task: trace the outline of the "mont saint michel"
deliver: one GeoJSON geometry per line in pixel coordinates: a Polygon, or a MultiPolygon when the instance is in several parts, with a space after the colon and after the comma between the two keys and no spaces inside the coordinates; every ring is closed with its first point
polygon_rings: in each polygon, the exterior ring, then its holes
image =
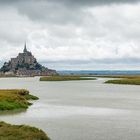
{"type": "Polygon", "coordinates": [[[49,69],[45,67],[38,63],[36,58],[32,55],[32,53],[27,50],[26,44],[26,42],[22,53],[19,53],[17,57],[15,58],[10,58],[12,59],[8,62],[5,62],[3,66],[1,67],[0,71],[1,75],[20,76],[44,76],[51,75],[55,75],[58,73],[55,70],[49,69]]]}
{"type": "Polygon", "coordinates": [[[140,140],[140,38],[140,0],[0,0],[0,140],[140,140]]]}

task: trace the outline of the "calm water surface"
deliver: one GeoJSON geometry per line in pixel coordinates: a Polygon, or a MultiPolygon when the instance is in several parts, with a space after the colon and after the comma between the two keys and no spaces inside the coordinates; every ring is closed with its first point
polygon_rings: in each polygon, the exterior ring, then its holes
{"type": "Polygon", "coordinates": [[[38,127],[44,130],[49,135],[52,140],[140,140],[140,86],[121,85],[103,84],[106,79],[100,78],[95,81],[78,81],[56,82],[39,82],[39,78],[37,77],[35,78],[0,78],[0,88],[24,88],[30,90],[31,94],[38,96],[40,100],[34,102],[34,103],[27,111],[20,113],[16,113],[10,114],[0,115],[0,120],[15,124],[27,124],[38,127]]]}

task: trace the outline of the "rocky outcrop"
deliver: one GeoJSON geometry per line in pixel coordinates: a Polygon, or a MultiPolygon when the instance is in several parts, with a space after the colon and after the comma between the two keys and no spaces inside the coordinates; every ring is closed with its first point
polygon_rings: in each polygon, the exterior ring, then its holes
{"type": "Polygon", "coordinates": [[[42,76],[53,75],[57,75],[57,72],[55,70],[49,69],[45,67],[38,63],[36,59],[32,54],[32,53],[27,50],[26,45],[26,43],[23,51],[23,53],[19,53],[17,57],[15,58],[11,58],[11,59],[9,62],[5,62],[1,69],[0,70],[0,74],[17,76],[42,76]]]}

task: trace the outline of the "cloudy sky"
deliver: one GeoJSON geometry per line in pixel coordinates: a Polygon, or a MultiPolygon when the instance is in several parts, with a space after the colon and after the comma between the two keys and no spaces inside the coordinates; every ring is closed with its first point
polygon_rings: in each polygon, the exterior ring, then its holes
{"type": "Polygon", "coordinates": [[[79,69],[85,70],[110,69],[140,69],[140,0],[0,0],[0,66],[4,61],[8,61],[11,57],[15,57],[17,53],[23,50],[24,43],[26,40],[28,49],[32,52],[39,62],[46,66],[59,70],[70,69],[78,70],[79,69]]]}

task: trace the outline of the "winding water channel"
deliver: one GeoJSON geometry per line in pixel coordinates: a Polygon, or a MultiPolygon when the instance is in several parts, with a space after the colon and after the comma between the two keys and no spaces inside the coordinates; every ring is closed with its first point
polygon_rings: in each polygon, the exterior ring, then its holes
{"type": "Polygon", "coordinates": [[[30,93],[39,97],[40,99],[33,104],[27,111],[23,112],[19,112],[9,113],[4,115],[0,114],[0,120],[8,122],[14,124],[27,124],[43,129],[49,136],[53,140],[140,140],[140,86],[123,85],[103,84],[106,79],[102,78],[97,79],[99,80],[83,81],[78,81],[56,82],[40,82],[38,77],[33,78],[0,78],[0,89],[9,88],[24,88],[30,90],[30,93]]]}

